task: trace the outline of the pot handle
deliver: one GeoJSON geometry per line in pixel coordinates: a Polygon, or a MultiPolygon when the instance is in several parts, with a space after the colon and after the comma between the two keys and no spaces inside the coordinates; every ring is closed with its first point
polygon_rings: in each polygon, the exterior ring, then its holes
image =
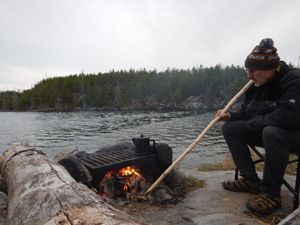
{"type": "Polygon", "coordinates": [[[151,139],[150,138],[150,143],[152,142],[153,143],[152,146],[150,145],[150,151],[155,151],[155,144],[156,146],[155,140],[151,139]]]}

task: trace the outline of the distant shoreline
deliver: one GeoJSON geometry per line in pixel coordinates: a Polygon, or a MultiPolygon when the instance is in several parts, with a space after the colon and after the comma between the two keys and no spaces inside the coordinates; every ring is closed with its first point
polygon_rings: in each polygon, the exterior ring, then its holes
{"type": "Polygon", "coordinates": [[[63,77],[53,77],[45,79],[39,82],[32,88],[21,92],[13,91],[8,91],[0,92],[0,110],[5,111],[83,111],[108,111],[131,110],[178,110],[207,111],[216,109],[223,105],[247,80],[245,70],[238,66],[225,66],[217,65],[213,67],[200,67],[189,69],[169,69],[161,72],[144,70],[112,71],[108,73],[86,74],[76,74],[63,77]]]}

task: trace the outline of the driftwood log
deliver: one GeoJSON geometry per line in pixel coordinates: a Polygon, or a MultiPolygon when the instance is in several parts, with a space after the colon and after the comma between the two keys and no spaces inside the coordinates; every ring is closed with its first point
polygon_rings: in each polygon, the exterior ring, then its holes
{"type": "Polygon", "coordinates": [[[43,152],[26,145],[15,145],[3,153],[1,167],[1,171],[3,178],[6,182],[8,193],[7,201],[8,201],[6,224],[13,225],[73,225],[128,224],[143,224],[136,219],[114,208],[103,201],[100,196],[84,185],[75,181],[68,173],[65,169],[46,156],[43,152]]]}

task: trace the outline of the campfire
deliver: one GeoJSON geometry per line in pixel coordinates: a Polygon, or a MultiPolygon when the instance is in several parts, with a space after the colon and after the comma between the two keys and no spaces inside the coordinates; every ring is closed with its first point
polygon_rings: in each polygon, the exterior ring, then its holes
{"type": "Polygon", "coordinates": [[[132,199],[143,194],[147,187],[148,187],[146,179],[142,175],[139,169],[132,166],[127,166],[117,170],[112,170],[107,172],[100,182],[99,185],[100,192],[104,198],[126,197],[128,199],[132,199]]]}
{"type": "Polygon", "coordinates": [[[76,181],[80,181],[96,191],[106,200],[115,206],[119,204],[128,204],[132,202],[146,201],[152,204],[163,204],[177,201],[182,198],[182,191],[177,187],[181,187],[183,181],[180,175],[171,175],[165,178],[164,182],[152,192],[146,196],[145,193],[153,182],[172,164],[172,149],[169,145],[162,143],[158,143],[142,136],[142,137],[132,139],[132,143],[128,142],[104,147],[92,153],[81,151],[75,154],[60,159],[59,163],[64,166],[76,181]]]}

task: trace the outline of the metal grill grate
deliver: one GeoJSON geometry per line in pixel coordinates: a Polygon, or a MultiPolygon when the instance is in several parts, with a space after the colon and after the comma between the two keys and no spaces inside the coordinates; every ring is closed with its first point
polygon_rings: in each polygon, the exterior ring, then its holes
{"type": "Polygon", "coordinates": [[[133,150],[131,149],[124,149],[122,150],[105,152],[103,153],[95,153],[87,155],[82,156],[78,156],[78,157],[82,164],[86,166],[91,169],[97,169],[101,168],[103,169],[111,167],[122,164],[126,165],[127,164],[134,161],[137,161],[148,158],[156,157],[156,155],[155,154],[151,154],[144,156],[136,156],[133,150]]]}

